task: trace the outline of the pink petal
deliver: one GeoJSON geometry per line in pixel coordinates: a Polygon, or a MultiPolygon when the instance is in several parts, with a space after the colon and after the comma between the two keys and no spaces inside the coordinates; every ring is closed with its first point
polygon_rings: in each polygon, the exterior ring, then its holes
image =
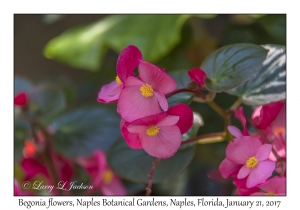
{"type": "Polygon", "coordinates": [[[223,178],[227,178],[233,176],[235,176],[239,170],[241,166],[237,164],[234,163],[226,158],[221,162],[221,163],[219,167],[219,170],[223,178]]]}
{"type": "Polygon", "coordinates": [[[125,81],[128,77],[133,75],[134,70],[139,64],[139,60],[142,59],[142,54],[139,49],[136,46],[130,45],[123,49],[118,58],[116,68],[117,74],[122,82],[124,83],[125,81]]]}
{"type": "Polygon", "coordinates": [[[237,194],[240,195],[244,195],[242,196],[249,195],[250,195],[256,192],[260,191],[260,189],[256,187],[251,188],[247,188],[246,185],[247,178],[242,179],[238,179],[236,176],[233,181],[233,183],[237,188],[237,194]]]}
{"type": "Polygon", "coordinates": [[[228,145],[226,149],[226,157],[231,161],[237,164],[245,165],[246,161],[251,157],[255,155],[258,149],[261,147],[262,143],[257,138],[249,136],[242,136],[244,137],[237,138],[230,142],[228,145]]]}
{"type": "Polygon", "coordinates": [[[131,133],[138,133],[145,132],[149,126],[141,125],[139,125],[129,124],[127,128],[127,130],[131,133]]]}
{"type": "Polygon", "coordinates": [[[191,80],[192,81],[203,87],[205,87],[206,74],[204,71],[198,68],[194,68],[190,70],[189,69],[188,74],[191,80]]]}
{"type": "Polygon", "coordinates": [[[14,105],[19,106],[25,106],[28,102],[28,98],[26,93],[24,92],[20,92],[22,93],[17,94],[14,99],[14,105]]]}
{"type": "Polygon", "coordinates": [[[242,133],[237,127],[233,126],[228,126],[228,130],[233,136],[239,138],[237,137],[241,137],[244,135],[242,133]]]}
{"type": "Polygon", "coordinates": [[[25,158],[21,161],[21,165],[23,169],[25,174],[26,174],[25,181],[29,180],[30,179],[39,174],[41,174],[47,177],[48,178],[50,178],[48,172],[47,167],[39,161],[35,159],[31,158],[25,158]]]}
{"type": "Polygon", "coordinates": [[[238,175],[237,176],[238,179],[242,179],[248,176],[251,171],[250,167],[249,169],[245,164],[244,167],[243,165],[239,171],[238,175]]]}
{"type": "Polygon", "coordinates": [[[168,126],[175,125],[179,120],[179,116],[174,116],[168,115],[170,116],[167,116],[161,120],[155,125],[159,126],[168,126]]]}
{"type": "Polygon", "coordinates": [[[168,158],[172,156],[176,153],[179,148],[181,144],[181,134],[179,129],[177,126],[173,125],[173,126],[160,127],[159,133],[155,136],[149,136],[144,132],[139,134],[139,137],[142,143],[144,150],[150,155],[154,157],[161,158],[168,158]]]}
{"type": "Polygon", "coordinates": [[[275,169],[275,162],[269,160],[265,160],[265,161],[258,162],[258,164],[253,168],[252,169],[248,177],[246,185],[249,188],[253,187],[257,185],[265,182],[272,174],[275,169]]]}
{"type": "Polygon", "coordinates": [[[108,103],[115,102],[118,100],[121,89],[118,88],[119,86],[115,80],[110,83],[103,86],[98,94],[98,102],[104,103],[108,103]]]}
{"type": "Polygon", "coordinates": [[[133,86],[129,87],[125,87],[122,91],[119,98],[117,106],[118,111],[121,116],[125,121],[130,122],[143,117],[156,114],[160,112],[160,107],[156,97],[152,96],[153,97],[145,97],[141,94],[140,87],[138,86],[133,86]]]}
{"type": "Polygon", "coordinates": [[[130,148],[135,149],[141,149],[143,148],[141,143],[140,141],[137,133],[130,133],[127,128],[127,127],[129,124],[127,123],[123,125],[121,129],[121,133],[124,139],[130,148]]]}
{"type": "Polygon", "coordinates": [[[145,61],[141,60],[140,59],[139,70],[139,75],[142,81],[151,85],[154,90],[163,94],[166,94],[171,92],[175,90],[177,85],[176,81],[170,76],[166,73],[154,65],[145,61]]]}
{"type": "Polygon", "coordinates": [[[246,120],[243,108],[244,107],[240,107],[237,111],[236,109],[235,116],[235,117],[241,121],[243,128],[243,134],[244,136],[248,136],[249,135],[247,127],[246,120]]]}
{"type": "Polygon", "coordinates": [[[17,180],[14,180],[14,196],[21,196],[22,194],[22,192],[17,180]]]}
{"type": "Polygon", "coordinates": [[[119,178],[114,174],[112,180],[109,184],[103,184],[101,188],[101,191],[103,195],[110,196],[125,196],[126,194],[126,189],[125,187],[119,178]]]}
{"type": "Polygon", "coordinates": [[[164,111],[167,111],[168,109],[168,102],[165,96],[162,94],[155,91],[154,90],[154,95],[158,101],[161,107],[164,111]]]}
{"type": "Polygon", "coordinates": [[[272,145],[270,144],[265,144],[261,146],[258,150],[255,156],[259,161],[261,161],[266,160],[269,156],[271,152],[272,148],[272,145]]]}
{"type": "Polygon", "coordinates": [[[184,104],[178,104],[170,108],[167,112],[168,114],[173,115],[181,117],[180,118],[177,124],[176,124],[179,128],[182,134],[186,133],[191,127],[193,123],[193,113],[190,107],[184,104]]]}
{"type": "Polygon", "coordinates": [[[284,102],[280,101],[278,102],[276,102],[265,105],[260,108],[258,108],[258,111],[254,111],[254,113],[252,117],[253,118],[255,122],[257,127],[261,129],[266,129],[273,121],[278,115],[281,109],[284,104],[284,102]],[[260,110],[260,115],[258,115],[258,113],[260,110]]]}
{"type": "Polygon", "coordinates": [[[270,192],[271,192],[277,195],[279,194],[284,195],[286,194],[286,177],[281,177],[275,176],[266,182],[266,183],[259,186],[258,187],[267,193],[270,192]]]}
{"type": "Polygon", "coordinates": [[[146,126],[155,125],[169,115],[166,114],[166,112],[160,112],[160,113],[152,115],[147,116],[142,118],[140,118],[128,124],[133,125],[142,125],[146,126]]]}
{"type": "Polygon", "coordinates": [[[131,76],[127,78],[124,84],[125,84],[126,87],[131,86],[138,86],[140,87],[144,85],[145,83],[139,79],[131,76]]]}
{"type": "Polygon", "coordinates": [[[113,97],[116,95],[119,95],[123,88],[123,87],[122,83],[121,85],[119,85],[114,89],[112,90],[108,96],[113,97]]]}

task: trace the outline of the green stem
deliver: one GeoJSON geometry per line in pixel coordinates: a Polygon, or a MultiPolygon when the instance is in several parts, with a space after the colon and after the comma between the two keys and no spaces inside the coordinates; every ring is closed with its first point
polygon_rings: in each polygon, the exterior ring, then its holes
{"type": "Polygon", "coordinates": [[[187,139],[189,140],[182,141],[181,146],[184,145],[195,142],[207,141],[220,140],[218,139],[223,138],[225,137],[225,133],[223,132],[216,132],[218,133],[213,133],[201,135],[193,138],[187,139]]]}
{"type": "Polygon", "coordinates": [[[219,114],[224,118],[228,117],[227,116],[227,114],[225,110],[216,103],[214,102],[216,101],[211,101],[206,103],[212,108],[219,114]]]}
{"type": "MultiPolygon", "coordinates": [[[[44,127],[44,126],[40,124],[37,120],[32,120],[32,124],[36,127],[41,130],[41,131],[45,137],[46,141],[45,152],[44,158],[45,156],[45,161],[49,169],[49,173],[52,178],[54,182],[54,184],[58,184],[60,180],[57,174],[58,171],[55,166],[51,153],[52,143],[53,141],[51,136],[48,132],[44,127]]],[[[58,195],[62,195],[60,190],[58,190],[58,195]]]]}
{"type": "Polygon", "coordinates": [[[155,158],[152,162],[152,166],[150,171],[148,175],[149,178],[148,183],[146,190],[146,196],[150,196],[152,191],[152,186],[153,180],[152,182],[154,172],[156,168],[156,165],[163,159],[157,158],[155,158]]]}
{"type": "Polygon", "coordinates": [[[237,110],[242,103],[242,100],[239,98],[238,98],[229,109],[228,112],[237,110]]]}

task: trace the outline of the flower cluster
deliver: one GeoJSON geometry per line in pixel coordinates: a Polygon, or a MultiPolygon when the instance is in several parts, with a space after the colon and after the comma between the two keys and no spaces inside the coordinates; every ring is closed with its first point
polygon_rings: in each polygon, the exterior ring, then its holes
{"type": "Polygon", "coordinates": [[[165,95],[170,93],[175,90],[177,85],[176,81],[161,68],[149,62],[142,60],[142,54],[137,47],[130,45],[123,50],[119,56],[116,67],[117,75],[115,81],[103,86],[98,95],[98,102],[105,103],[117,102],[117,110],[121,117],[121,122],[120,127],[122,135],[130,148],[137,149],[144,149],[150,155],[159,158],[167,158],[173,156],[179,148],[181,143],[181,136],[188,131],[192,124],[193,120],[193,114],[191,110],[187,105],[179,104],[174,106],[169,109],[167,100],[165,95]],[[135,77],[134,70],[138,66],[138,76],[135,77]]]}
{"type": "Polygon", "coordinates": [[[235,139],[228,144],[226,151],[226,157],[220,165],[219,169],[223,178],[234,177],[233,183],[237,188],[237,193],[240,195],[285,195],[285,173],[286,143],[285,132],[286,128],[285,123],[285,102],[280,101],[261,106],[260,106],[252,113],[252,118],[253,126],[260,132],[250,135],[247,126],[247,119],[241,106],[235,113],[236,118],[240,120],[243,126],[243,132],[233,126],[229,126],[228,129],[235,139]],[[280,176],[272,176],[275,174],[280,176]]]}

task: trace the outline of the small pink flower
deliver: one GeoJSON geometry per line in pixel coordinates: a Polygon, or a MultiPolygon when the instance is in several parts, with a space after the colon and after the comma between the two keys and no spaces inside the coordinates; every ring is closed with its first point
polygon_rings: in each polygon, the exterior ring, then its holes
{"type": "Polygon", "coordinates": [[[174,155],[179,148],[181,144],[182,139],[181,138],[182,134],[188,131],[192,124],[193,120],[193,114],[191,110],[188,106],[183,104],[180,104],[173,107],[167,112],[162,112],[158,114],[148,116],[134,121],[129,123],[125,123],[122,128],[122,134],[129,147],[136,149],[140,149],[142,148],[150,155],[159,158],[168,158],[174,155]]]}
{"type": "Polygon", "coordinates": [[[104,103],[108,103],[115,102],[118,100],[120,93],[124,86],[124,83],[129,76],[133,76],[134,74],[134,69],[138,66],[140,58],[141,59],[142,59],[142,55],[139,49],[132,45],[130,45],[124,49],[123,50],[119,55],[116,67],[117,75],[116,80],[115,80],[110,83],[103,86],[98,94],[98,102],[104,103]]]}
{"type": "Polygon", "coordinates": [[[247,188],[251,188],[255,186],[264,182],[269,177],[270,177],[275,169],[275,162],[268,159],[273,145],[267,144],[263,145],[257,138],[248,136],[242,136],[231,141],[228,145],[226,151],[226,157],[220,165],[219,169],[223,177],[226,178],[232,175],[238,171],[237,175],[236,175],[238,179],[242,179],[248,177],[246,184],[247,188]]]}
{"type": "Polygon", "coordinates": [[[14,99],[14,105],[22,107],[26,106],[28,102],[28,98],[26,93],[24,92],[20,92],[22,93],[17,94],[14,99]]]}
{"type": "Polygon", "coordinates": [[[198,68],[194,68],[188,71],[189,78],[190,76],[191,81],[195,82],[197,84],[202,87],[205,87],[205,81],[207,77],[205,72],[202,70],[198,68]]]}
{"type": "Polygon", "coordinates": [[[97,149],[92,156],[83,158],[79,158],[78,157],[77,162],[85,168],[90,175],[91,177],[91,181],[90,185],[91,185],[96,189],[100,189],[103,195],[111,196],[118,195],[122,195],[122,196],[126,195],[126,190],[124,186],[118,176],[116,176],[112,170],[110,168],[106,161],[106,157],[104,153],[98,150],[97,149]]]}
{"type": "Polygon", "coordinates": [[[270,179],[266,182],[265,183],[258,186],[263,192],[257,192],[250,195],[257,195],[274,196],[282,196],[286,195],[286,177],[280,177],[276,176],[270,179]]]}
{"type": "Polygon", "coordinates": [[[117,109],[122,118],[127,122],[131,122],[137,119],[147,116],[155,114],[161,112],[160,107],[166,112],[168,108],[168,103],[165,94],[169,93],[175,90],[177,85],[176,81],[173,78],[156,66],[140,59],[138,68],[139,74],[139,79],[129,76],[125,82],[125,86],[120,95],[118,102],[117,109]]]}

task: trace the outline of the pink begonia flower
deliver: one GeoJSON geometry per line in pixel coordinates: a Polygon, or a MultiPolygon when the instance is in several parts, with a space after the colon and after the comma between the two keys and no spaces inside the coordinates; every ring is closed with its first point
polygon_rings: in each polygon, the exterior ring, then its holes
{"type": "Polygon", "coordinates": [[[92,156],[83,158],[77,158],[76,162],[77,162],[87,170],[91,177],[91,181],[90,185],[94,186],[93,187],[93,190],[100,189],[103,195],[112,196],[116,195],[120,195],[122,196],[126,195],[126,190],[120,179],[116,176],[112,170],[111,170],[106,161],[106,157],[104,153],[98,150],[96,150],[92,156]]]}
{"type": "Polygon", "coordinates": [[[257,128],[264,129],[266,129],[271,123],[278,115],[284,104],[284,102],[280,101],[279,102],[275,102],[262,106],[257,107],[253,113],[252,116],[253,121],[255,122],[257,128]]]}
{"type": "Polygon", "coordinates": [[[117,76],[115,80],[110,83],[103,86],[98,94],[98,102],[105,103],[109,103],[116,102],[118,99],[122,89],[123,89],[124,85],[123,85],[127,78],[134,75],[134,69],[138,66],[140,58],[141,59],[142,59],[142,55],[139,49],[132,45],[130,45],[124,49],[123,50],[120,54],[118,58],[116,68],[117,76]]]}
{"type": "Polygon", "coordinates": [[[207,77],[205,72],[202,70],[198,68],[194,68],[188,71],[189,78],[190,76],[191,81],[195,82],[197,84],[202,87],[205,87],[205,81],[207,77]]]}
{"type": "MultiPolygon", "coordinates": [[[[279,101],[280,102],[276,102],[262,106],[259,107],[253,112],[252,117],[257,126],[258,127],[264,130],[264,134],[269,140],[272,144],[274,149],[280,157],[285,158],[286,158],[286,136],[285,138],[286,132],[286,107],[285,102],[279,101]]],[[[270,158],[275,161],[276,157],[272,154],[271,153],[270,158]]]]}
{"type": "Polygon", "coordinates": [[[256,192],[251,195],[256,195],[273,196],[285,196],[286,194],[286,177],[281,177],[275,176],[263,184],[259,185],[258,188],[259,188],[264,192],[256,192]]]}
{"type": "Polygon", "coordinates": [[[155,114],[161,112],[160,107],[165,111],[169,110],[168,109],[168,103],[165,94],[169,93],[175,90],[177,85],[176,81],[173,78],[156,66],[152,64],[140,59],[138,68],[139,74],[140,79],[133,77],[128,77],[124,85],[125,86],[120,95],[118,102],[117,109],[122,118],[127,122],[131,122],[137,119],[147,116],[155,114]]]}
{"type": "Polygon", "coordinates": [[[181,137],[183,133],[187,132],[191,126],[193,121],[193,114],[191,110],[188,106],[183,104],[180,104],[173,107],[169,110],[171,112],[163,112],[153,115],[148,116],[125,124],[122,129],[122,134],[129,147],[136,149],[140,149],[142,148],[150,155],[159,158],[168,158],[174,155],[180,147],[182,139],[181,137]],[[126,132],[123,131],[127,128],[126,132]]]}
{"type": "Polygon", "coordinates": [[[28,103],[28,98],[26,93],[25,92],[21,92],[15,96],[14,101],[14,105],[22,107],[26,106],[28,103]]]}
{"type": "Polygon", "coordinates": [[[248,177],[246,183],[247,188],[251,188],[255,186],[264,182],[269,177],[270,177],[275,169],[275,162],[268,159],[269,156],[272,149],[272,145],[268,144],[262,145],[259,139],[249,136],[241,136],[243,137],[236,138],[227,145],[226,152],[226,157],[220,165],[219,169],[223,177],[226,178],[230,176],[238,171],[237,175],[236,175],[238,179],[242,179],[248,177]]]}
{"type": "Polygon", "coordinates": [[[233,181],[233,183],[237,188],[237,194],[243,196],[247,196],[259,191],[259,188],[257,187],[247,188],[246,185],[247,178],[242,179],[238,179],[236,176],[233,181]]]}

